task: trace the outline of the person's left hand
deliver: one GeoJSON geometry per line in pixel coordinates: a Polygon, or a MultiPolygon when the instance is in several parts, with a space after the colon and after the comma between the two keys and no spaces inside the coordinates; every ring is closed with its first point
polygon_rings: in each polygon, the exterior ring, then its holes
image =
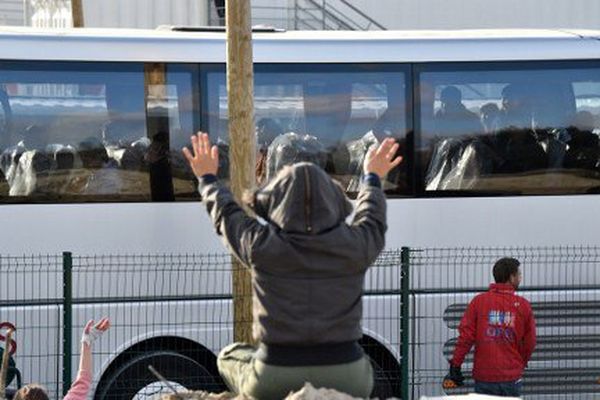
{"type": "Polygon", "coordinates": [[[191,137],[191,142],[194,155],[187,148],[183,148],[183,153],[193,171],[194,175],[198,178],[208,174],[217,175],[218,169],[218,148],[214,144],[211,148],[210,140],[208,134],[201,132],[191,137]]]}
{"type": "Polygon", "coordinates": [[[94,324],[94,320],[89,320],[85,326],[84,329],[81,340],[81,342],[86,344],[90,347],[92,346],[93,342],[97,339],[105,332],[110,328],[110,322],[108,318],[104,316],[98,323],[94,324]]]}
{"type": "Polygon", "coordinates": [[[368,152],[364,162],[363,169],[365,174],[371,173],[375,173],[382,179],[392,169],[401,163],[402,157],[400,156],[394,157],[400,145],[392,138],[386,138],[380,145],[371,147],[368,152]]]}
{"type": "Polygon", "coordinates": [[[463,375],[460,367],[452,366],[451,364],[448,374],[444,378],[442,385],[443,389],[454,389],[464,385],[464,381],[465,379],[463,375]]]}

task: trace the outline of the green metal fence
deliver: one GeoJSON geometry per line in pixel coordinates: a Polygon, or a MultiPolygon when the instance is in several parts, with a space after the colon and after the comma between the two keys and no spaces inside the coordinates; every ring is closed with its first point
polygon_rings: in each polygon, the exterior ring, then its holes
{"type": "MultiPolygon", "coordinates": [[[[18,328],[15,337],[18,347],[14,358],[25,383],[38,382],[47,388],[51,398],[60,398],[68,389],[77,372],[81,331],[88,319],[109,316],[113,326],[94,346],[94,380],[92,389],[97,399],[151,398],[161,391],[169,391],[146,368],[151,364],[168,379],[175,388],[201,389],[218,392],[225,389],[216,369],[216,355],[221,348],[233,341],[233,313],[231,295],[231,260],[228,254],[125,255],[79,255],[66,252],[61,255],[0,256],[0,321],[10,321],[18,328]]],[[[360,341],[374,363],[377,383],[376,394],[381,397],[399,396],[402,385],[400,365],[401,309],[400,250],[383,252],[365,278],[364,324],[368,334],[360,341]]],[[[16,388],[16,380],[9,387],[16,388]]]]}
{"type": "MultiPolygon", "coordinates": [[[[224,387],[218,375],[215,356],[221,348],[233,340],[232,328],[233,314],[231,303],[231,260],[228,254],[164,254],[160,255],[73,255],[72,282],[73,308],[65,311],[72,314],[73,329],[63,328],[78,338],[81,329],[89,317],[109,316],[113,325],[105,337],[101,337],[95,348],[96,372],[104,371],[95,377],[95,396],[99,399],[111,399],[150,398],[166,389],[147,368],[150,364],[178,389],[187,388],[221,392],[224,387]]],[[[64,360],[71,360],[74,371],[79,355],[77,339],[69,354],[69,347],[65,347],[64,360]]],[[[70,375],[64,375],[65,386],[69,386],[65,379],[70,375]]],[[[250,296],[249,292],[240,296],[250,296]]]]}
{"type": "MultiPolygon", "coordinates": [[[[537,345],[524,375],[523,394],[526,399],[591,399],[600,397],[600,291],[600,247],[561,247],[511,248],[496,248],[410,249],[405,274],[410,273],[408,311],[409,334],[403,338],[403,344],[409,346],[410,366],[405,381],[409,386],[407,398],[417,399],[421,396],[436,396],[444,393],[441,387],[442,380],[448,370],[448,361],[452,356],[458,334],[458,326],[468,303],[477,294],[486,290],[493,280],[492,268],[496,260],[502,257],[515,257],[521,262],[523,281],[517,292],[531,303],[537,326],[537,345]]],[[[452,390],[448,394],[473,392],[471,373],[473,355],[472,351],[467,357],[463,370],[467,378],[465,387],[452,390]]]]}
{"type": "MultiPolygon", "coordinates": [[[[0,321],[9,321],[18,327],[14,337],[17,344],[17,351],[14,357],[20,370],[34,376],[37,381],[47,387],[52,397],[59,397],[62,392],[62,321],[61,310],[63,302],[63,283],[62,279],[63,261],[61,255],[38,255],[20,257],[6,256],[0,257],[0,321]],[[20,358],[20,353],[26,355],[20,358]]],[[[29,378],[24,374],[23,379],[29,378]]],[[[4,349],[4,343],[0,343],[4,349]]]]}
{"type": "MultiPolygon", "coordinates": [[[[66,252],[62,255],[0,256],[0,320],[16,324],[17,353],[14,357],[25,382],[38,382],[47,387],[52,398],[59,398],[68,389],[77,370],[80,332],[88,319],[110,316],[114,327],[94,345],[94,392],[97,399],[147,398],[167,389],[146,368],[151,364],[179,389],[183,387],[219,391],[224,388],[216,370],[216,355],[221,348],[233,341],[233,314],[231,296],[231,259],[226,254],[134,255],[79,255],[66,252]]],[[[519,293],[531,302],[538,326],[538,344],[524,378],[524,394],[527,399],[593,399],[600,395],[600,256],[600,247],[540,247],[536,248],[487,248],[421,249],[405,248],[383,252],[365,277],[364,315],[363,322],[365,334],[361,342],[374,364],[377,384],[374,396],[408,399],[445,394],[441,386],[458,334],[457,328],[466,306],[476,294],[486,290],[492,279],[491,268],[498,258],[508,256],[520,259],[524,276],[519,293]]],[[[463,368],[467,379],[465,387],[452,391],[457,394],[472,391],[471,367],[473,359],[469,354],[463,368]]]]}

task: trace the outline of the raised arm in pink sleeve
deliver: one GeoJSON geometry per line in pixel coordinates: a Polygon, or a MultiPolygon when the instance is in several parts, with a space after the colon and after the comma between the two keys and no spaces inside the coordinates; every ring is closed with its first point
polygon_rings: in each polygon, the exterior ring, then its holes
{"type": "Polygon", "coordinates": [[[86,370],[80,370],[78,374],[77,378],[71,387],[69,391],[63,400],[86,400],[91,386],[92,377],[90,372],[86,370]]]}

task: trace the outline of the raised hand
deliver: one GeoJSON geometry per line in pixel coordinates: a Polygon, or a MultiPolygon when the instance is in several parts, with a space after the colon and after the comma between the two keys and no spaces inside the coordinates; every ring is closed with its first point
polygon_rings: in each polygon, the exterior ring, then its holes
{"type": "Polygon", "coordinates": [[[104,316],[99,322],[95,324],[93,320],[89,320],[85,326],[84,329],[81,340],[81,342],[86,344],[90,347],[92,346],[93,342],[97,339],[105,332],[110,328],[110,322],[108,318],[104,316]]]}
{"type": "Polygon", "coordinates": [[[382,143],[377,146],[372,146],[368,152],[364,162],[363,169],[365,174],[372,173],[376,173],[381,179],[392,169],[400,164],[403,158],[400,156],[393,158],[398,150],[399,144],[392,138],[386,138],[382,143]]]}
{"type": "Polygon", "coordinates": [[[200,132],[196,135],[192,135],[191,140],[193,155],[187,148],[183,148],[183,153],[193,171],[194,175],[199,178],[208,174],[216,175],[218,170],[218,149],[216,145],[211,146],[209,137],[207,133],[200,132]]]}

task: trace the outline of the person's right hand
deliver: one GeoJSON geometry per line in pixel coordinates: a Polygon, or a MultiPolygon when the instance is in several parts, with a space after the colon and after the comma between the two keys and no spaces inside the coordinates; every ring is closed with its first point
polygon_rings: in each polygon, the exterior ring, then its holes
{"type": "Polygon", "coordinates": [[[208,134],[200,132],[198,134],[191,137],[191,142],[193,151],[193,155],[187,148],[183,148],[183,153],[193,171],[194,175],[199,178],[209,174],[216,175],[218,170],[218,150],[217,146],[211,146],[208,134]]]}
{"type": "Polygon", "coordinates": [[[95,324],[93,320],[89,320],[85,326],[84,329],[81,340],[81,342],[86,344],[90,347],[92,346],[93,342],[97,339],[105,332],[110,328],[110,322],[108,318],[104,316],[99,322],[95,324]]]}
{"type": "Polygon", "coordinates": [[[374,173],[382,179],[392,169],[400,164],[403,158],[400,156],[393,158],[398,150],[399,144],[392,138],[386,138],[382,143],[377,146],[372,146],[368,152],[364,162],[363,169],[365,174],[374,173]]]}

